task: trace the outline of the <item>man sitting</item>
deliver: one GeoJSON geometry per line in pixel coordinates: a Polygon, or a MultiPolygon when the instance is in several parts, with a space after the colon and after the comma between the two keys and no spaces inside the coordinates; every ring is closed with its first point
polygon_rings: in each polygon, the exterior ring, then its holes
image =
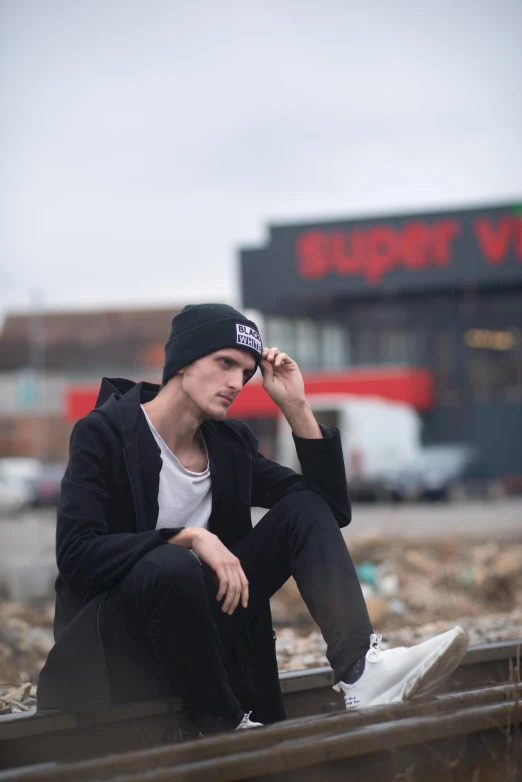
{"type": "Polygon", "coordinates": [[[55,643],[39,679],[38,706],[76,711],[96,709],[124,702],[180,694],[192,723],[202,732],[251,727],[284,718],[268,599],[293,575],[310,612],[324,636],[338,691],[344,691],[347,709],[404,700],[431,692],[458,665],[467,648],[467,635],[458,627],[410,649],[379,650],[380,637],[373,632],[357,575],[340,530],[352,520],[339,430],[317,423],[307,402],[302,375],[295,361],[276,347],[264,348],[256,325],[230,306],[215,304],[188,306],[175,316],[166,346],[162,386],[104,378],[95,409],[75,424],[58,508],[55,643]],[[229,407],[260,366],[264,388],[291,426],[302,475],[260,455],[254,434],[243,422],[226,418],[229,407]],[[266,516],[252,529],[251,506],[268,508],[266,516]]]}

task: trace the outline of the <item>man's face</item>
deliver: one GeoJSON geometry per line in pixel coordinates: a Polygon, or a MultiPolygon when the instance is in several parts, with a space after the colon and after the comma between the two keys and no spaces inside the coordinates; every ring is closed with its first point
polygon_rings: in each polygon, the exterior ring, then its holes
{"type": "Polygon", "coordinates": [[[189,398],[204,414],[206,418],[220,420],[225,418],[228,410],[234,399],[243,387],[244,383],[253,375],[256,366],[254,358],[246,351],[230,348],[226,348],[207,355],[181,370],[181,387],[183,391],[189,398]]]}

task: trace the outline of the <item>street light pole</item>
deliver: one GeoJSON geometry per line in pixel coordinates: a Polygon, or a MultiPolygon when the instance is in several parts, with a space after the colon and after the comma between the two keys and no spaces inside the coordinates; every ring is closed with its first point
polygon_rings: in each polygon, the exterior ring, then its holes
{"type": "Polygon", "coordinates": [[[45,351],[45,327],[43,315],[43,297],[40,290],[33,290],[31,296],[31,307],[28,319],[28,363],[32,388],[33,403],[31,420],[32,456],[41,460],[44,456],[45,449],[42,417],[45,411],[44,399],[45,351]]]}

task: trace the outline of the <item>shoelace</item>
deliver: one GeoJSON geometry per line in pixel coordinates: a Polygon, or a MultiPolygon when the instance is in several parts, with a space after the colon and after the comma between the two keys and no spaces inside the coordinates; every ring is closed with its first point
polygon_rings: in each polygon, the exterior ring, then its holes
{"type": "MultiPolygon", "coordinates": [[[[370,647],[366,654],[366,659],[370,662],[378,662],[381,660],[383,652],[380,648],[380,644],[382,640],[382,635],[378,634],[371,634],[370,639],[370,647]]],[[[350,708],[354,706],[352,691],[356,685],[347,685],[343,682],[339,682],[333,686],[333,689],[338,692],[343,691],[346,708],[350,708]]]]}
{"type": "Polygon", "coordinates": [[[407,648],[403,646],[395,647],[385,650],[380,650],[380,644],[382,641],[382,635],[378,634],[371,634],[370,639],[370,648],[366,655],[366,659],[371,662],[379,662],[382,658],[383,652],[388,656],[392,656],[399,652],[400,652],[407,648]]]}
{"type": "Polygon", "coordinates": [[[382,657],[382,651],[380,648],[380,644],[382,641],[382,635],[378,634],[371,634],[370,639],[370,648],[366,655],[366,659],[370,662],[379,662],[382,657]]]}
{"type": "Polygon", "coordinates": [[[248,724],[252,711],[249,712],[244,714],[244,715],[241,721],[237,727],[239,729],[243,726],[248,724]]]}

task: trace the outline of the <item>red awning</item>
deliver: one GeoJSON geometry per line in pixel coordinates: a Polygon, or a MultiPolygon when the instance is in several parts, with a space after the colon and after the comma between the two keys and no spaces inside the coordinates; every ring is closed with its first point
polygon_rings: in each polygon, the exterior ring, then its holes
{"type": "MultiPolygon", "coordinates": [[[[304,375],[307,396],[323,394],[351,394],[363,396],[377,396],[391,400],[406,402],[422,412],[431,408],[434,403],[433,379],[431,372],[424,369],[378,367],[363,369],[353,369],[340,372],[309,373],[304,375]]],[[[234,402],[230,410],[230,417],[270,417],[278,414],[278,409],[263,389],[260,377],[247,385],[234,402]]]]}
{"type": "MultiPolygon", "coordinates": [[[[304,375],[307,395],[330,394],[353,394],[363,396],[378,396],[390,400],[407,402],[421,412],[429,410],[434,405],[434,386],[432,373],[425,369],[401,367],[375,367],[345,370],[340,372],[308,373],[304,375]]],[[[263,417],[275,417],[278,413],[278,409],[263,389],[260,376],[255,378],[241,392],[230,409],[230,417],[246,418],[263,417]]],[[[86,414],[94,407],[99,387],[85,386],[70,386],[65,397],[65,414],[68,420],[74,421],[86,414]]]]}

